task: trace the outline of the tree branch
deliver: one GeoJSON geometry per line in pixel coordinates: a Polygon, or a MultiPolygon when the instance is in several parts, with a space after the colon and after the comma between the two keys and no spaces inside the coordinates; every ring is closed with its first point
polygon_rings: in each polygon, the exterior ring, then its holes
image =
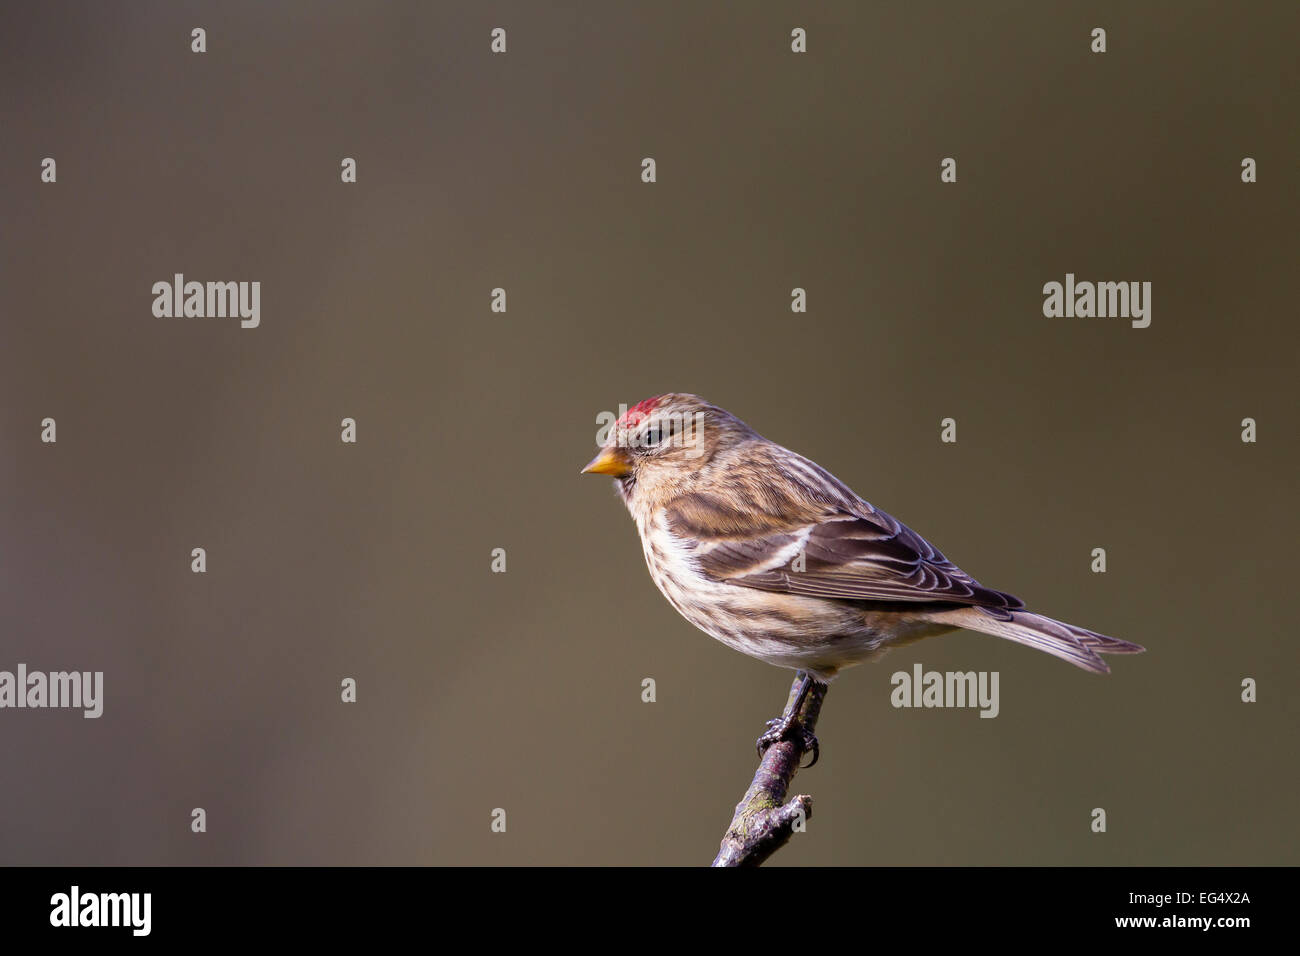
{"type": "MultiPolygon", "coordinates": [[[[800,739],[778,741],[767,749],[749,787],[741,801],[722,840],[720,850],[712,865],[718,867],[759,866],[788,841],[795,829],[812,816],[812,797],[800,794],[785,803],[785,798],[805,752],[800,739]]],[[[798,715],[799,723],[811,734],[815,729],[827,686],[813,681],[798,715]]],[[[787,709],[795,703],[803,675],[798,673],[787,700],[787,709]]]]}

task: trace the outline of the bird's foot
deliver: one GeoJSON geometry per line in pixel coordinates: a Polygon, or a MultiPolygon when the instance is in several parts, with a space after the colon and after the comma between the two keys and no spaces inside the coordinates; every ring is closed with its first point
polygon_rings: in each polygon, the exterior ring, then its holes
{"type": "Polygon", "coordinates": [[[819,741],[815,734],[809,731],[793,716],[784,716],[767,721],[768,730],[755,742],[758,752],[761,757],[770,746],[785,739],[796,742],[804,753],[812,753],[812,759],[803,769],[813,767],[819,758],[819,741]]]}

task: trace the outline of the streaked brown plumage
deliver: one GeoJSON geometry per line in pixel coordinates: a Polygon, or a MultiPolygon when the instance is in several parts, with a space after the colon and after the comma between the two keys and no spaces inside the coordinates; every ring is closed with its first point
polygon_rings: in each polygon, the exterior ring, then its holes
{"type": "Polygon", "coordinates": [[[583,471],[614,475],[618,491],[637,524],[651,576],[666,598],[687,620],[728,646],[773,664],[801,670],[826,683],[845,668],[877,657],[890,648],[961,628],[1000,636],[1047,652],[1093,672],[1109,671],[1100,654],[1140,652],[1142,647],[1033,613],[1015,596],[980,585],[916,533],[861,498],[819,465],[767,440],[732,415],[690,394],[668,394],[640,403],[619,420],[599,454],[583,471]]]}

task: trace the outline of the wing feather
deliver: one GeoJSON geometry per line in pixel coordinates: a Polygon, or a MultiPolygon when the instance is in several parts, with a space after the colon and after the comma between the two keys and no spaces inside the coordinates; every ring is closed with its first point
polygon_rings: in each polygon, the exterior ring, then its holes
{"type": "MultiPolygon", "coordinates": [[[[702,573],[715,580],[767,591],[845,600],[957,604],[1007,612],[1024,607],[1017,597],[980,585],[913,530],[858,497],[818,465],[777,446],[780,455],[774,463],[792,480],[779,486],[768,485],[750,495],[693,493],[681,496],[666,506],[668,526],[673,533],[694,543],[695,558],[702,573]]],[[[746,490],[739,486],[730,486],[731,492],[746,490]]]]}

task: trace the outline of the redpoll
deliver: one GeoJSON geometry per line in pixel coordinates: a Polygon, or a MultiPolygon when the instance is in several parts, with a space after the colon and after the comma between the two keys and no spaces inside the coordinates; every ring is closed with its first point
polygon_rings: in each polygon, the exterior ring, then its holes
{"type": "MultiPolygon", "coordinates": [[[[861,498],[816,463],[767,440],[727,412],[690,394],[666,394],[639,403],[616,421],[600,451],[582,472],[610,475],[636,523],[651,576],[663,595],[688,621],[729,647],[773,664],[804,672],[800,695],[759,741],[760,748],[801,731],[795,716],[812,680],[826,683],[847,667],[877,658],[892,647],[962,628],[1006,638],[1039,649],[1096,673],[1110,670],[1099,654],[1141,652],[1143,647],[1027,611],[1018,597],[980,585],[915,532],[861,498]]],[[[804,741],[815,752],[815,737],[804,741]]]]}

